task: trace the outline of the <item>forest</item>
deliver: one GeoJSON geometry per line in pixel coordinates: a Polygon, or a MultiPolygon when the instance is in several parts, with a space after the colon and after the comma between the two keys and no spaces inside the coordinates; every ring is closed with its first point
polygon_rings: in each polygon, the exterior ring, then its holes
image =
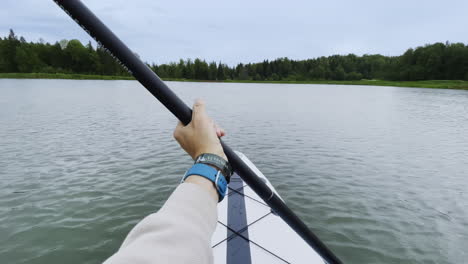
{"type": "MultiPolygon", "coordinates": [[[[424,80],[468,80],[468,46],[463,43],[452,43],[446,42],[430,44],[409,49],[400,56],[367,55],[359,56],[353,54],[328,56],[302,60],[293,60],[286,58],[281,58],[254,63],[240,63],[234,66],[229,66],[221,62],[207,62],[201,59],[189,59],[167,64],[148,64],[161,78],[174,79],[223,81],[225,80],[280,81],[337,80],[335,81],[357,80],[419,81],[424,80]]],[[[53,44],[40,40],[36,42],[29,42],[23,37],[19,37],[11,29],[7,37],[0,37],[0,73],[48,73],[81,74],[116,76],[129,76],[128,72],[101,46],[93,47],[91,42],[84,45],[78,40],[64,40],[58,41],[53,44]]]]}

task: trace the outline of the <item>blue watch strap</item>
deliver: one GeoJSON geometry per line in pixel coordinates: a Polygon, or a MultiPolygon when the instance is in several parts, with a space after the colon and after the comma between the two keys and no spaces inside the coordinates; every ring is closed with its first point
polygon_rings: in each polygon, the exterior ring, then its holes
{"type": "Polygon", "coordinates": [[[223,174],[218,170],[208,165],[200,163],[197,163],[192,166],[185,174],[182,180],[182,183],[188,177],[192,175],[196,175],[201,176],[208,179],[214,183],[218,193],[219,197],[219,202],[221,202],[226,194],[227,188],[227,182],[223,174]]]}

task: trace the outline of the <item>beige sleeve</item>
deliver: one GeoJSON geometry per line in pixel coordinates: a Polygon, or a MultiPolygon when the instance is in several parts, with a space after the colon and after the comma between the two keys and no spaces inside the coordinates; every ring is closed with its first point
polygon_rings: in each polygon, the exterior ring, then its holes
{"type": "Polygon", "coordinates": [[[202,264],[213,263],[211,243],[211,238],[216,226],[217,220],[217,203],[206,190],[196,184],[190,183],[183,183],[179,185],[159,211],[146,217],[132,229],[124,241],[120,249],[112,256],[103,263],[108,264],[120,264],[126,263],[138,264],[162,263],[180,264],[178,263],[202,264]]]}

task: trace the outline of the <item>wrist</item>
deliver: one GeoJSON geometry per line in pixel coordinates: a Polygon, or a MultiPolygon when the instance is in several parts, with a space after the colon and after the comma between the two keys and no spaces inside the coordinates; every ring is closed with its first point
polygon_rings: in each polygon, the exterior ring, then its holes
{"type": "Polygon", "coordinates": [[[203,154],[213,154],[218,156],[222,158],[226,161],[228,161],[228,160],[225,154],[222,150],[203,150],[195,152],[195,155],[192,156],[193,161],[194,160],[198,157],[203,154]]]}
{"type": "Polygon", "coordinates": [[[190,179],[189,182],[197,184],[204,188],[210,192],[214,189],[216,193],[218,198],[218,202],[222,201],[225,196],[227,192],[227,186],[228,182],[225,177],[220,170],[206,164],[198,164],[196,163],[186,172],[181,181],[184,182],[188,179],[190,179]]]}
{"type": "Polygon", "coordinates": [[[212,197],[217,203],[219,198],[218,193],[215,186],[213,182],[201,176],[195,175],[190,175],[192,176],[188,176],[185,180],[185,182],[198,185],[199,186],[208,192],[211,197],[212,197]]]}
{"type": "Polygon", "coordinates": [[[228,183],[230,182],[230,178],[233,173],[233,170],[231,166],[228,161],[224,158],[222,156],[211,153],[203,153],[201,154],[195,158],[195,160],[194,164],[204,164],[209,166],[221,172],[222,174],[225,178],[228,183]]]}

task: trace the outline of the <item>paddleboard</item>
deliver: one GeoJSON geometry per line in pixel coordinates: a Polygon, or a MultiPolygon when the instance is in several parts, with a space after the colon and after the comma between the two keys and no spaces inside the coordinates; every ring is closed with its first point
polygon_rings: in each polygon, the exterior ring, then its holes
{"type": "MultiPolygon", "coordinates": [[[[212,239],[213,256],[215,264],[252,264],[295,263],[322,264],[326,263],[317,253],[278,216],[273,212],[269,206],[246,185],[238,175],[234,174],[229,185],[228,194],[218,206],[218,223],[212,239]]],[[[258,169],[243,153],[235,152],[276,194],[278,194],[267,178],[258,169]]]]}

